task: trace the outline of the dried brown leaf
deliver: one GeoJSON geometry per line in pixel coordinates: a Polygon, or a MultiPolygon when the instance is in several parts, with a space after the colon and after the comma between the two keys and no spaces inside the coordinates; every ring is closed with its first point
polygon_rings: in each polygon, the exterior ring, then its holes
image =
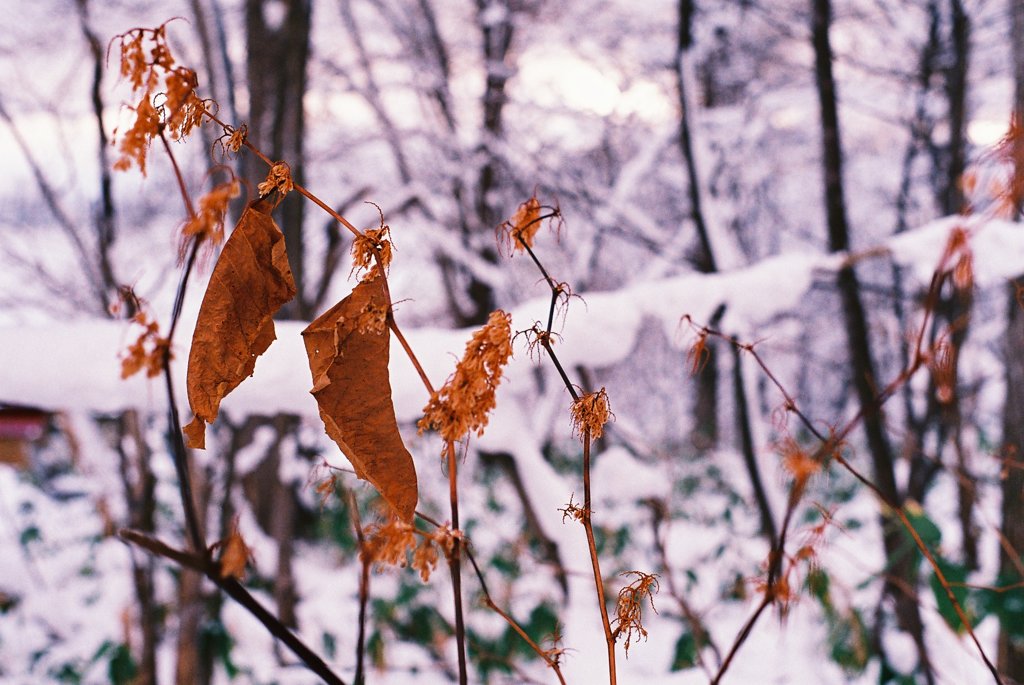
{"type": "Polygon", "coordinates": [[[272,316],[284,304],[295,296],[296,288],[288,262],[283,235],[269,214],[267,202],[256,202],[246,209],[226,244],[214,269],[200,309],[188,362],[187,387],[189,402],[195,417],[184,430],[189,447],[205,448],[205,425],[214,421],[223,398],[254,372],[256,358],[263,354],[276,337],[272,316]]]}
{"type": "Polygon", "coordinates": [[[352,464],[357,476],[373,484],[403,522],[411,523],[417,502],[417,477],[411,456],[405,447],[398,430],[388,373],[389,333],[384,321],[388,306],[383,277],[358,283],[350,295],[322,315],[302,331],[313,380],[312,393],[317,401],[326,430],[352,464]]]}
{"type": "Polygon", "coordinates": [[[220,578],[226,578],[230,577],[240,581],[244,578],[246,567],[252,556],[251,551],[238,530],[238,522],[236,518],[227,537],[218,543],[221,549],[219,561],[220,578]]]}

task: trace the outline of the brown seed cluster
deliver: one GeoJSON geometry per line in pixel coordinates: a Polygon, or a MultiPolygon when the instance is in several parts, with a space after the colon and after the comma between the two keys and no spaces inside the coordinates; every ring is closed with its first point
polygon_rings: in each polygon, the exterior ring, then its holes
{"type": "Polygon", "coordinates": [[[456,442],[471,431],[481,435],[488,421],[488,414],[496,405],[495,394],[503,373],[503,368],[512,354],[511,339],[511,316],[500,309],[491,313],[487,323],[475,333],[467,344],[463,358],[457,365],[456,370],[441,389],[433,395],[424,409],[424,416],[417,425],[421,431],[436,429],[447,442],[456,442]]]}

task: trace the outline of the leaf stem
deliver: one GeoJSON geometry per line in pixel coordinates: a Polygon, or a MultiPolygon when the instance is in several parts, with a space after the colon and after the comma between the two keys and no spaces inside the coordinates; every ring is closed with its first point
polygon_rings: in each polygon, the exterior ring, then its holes
{"type": "MultiPolygon", "coordinates": [[[[448,559],[451,575],[454,598],[455,632],[457,647],[460,685],[467,685],[468,680],[465,649],[465,630],[462,601],[461,580],[461,538],[456,535],[453,539],[452,549],[448,559]]],[[[453,441],[447,441],[445,446],[449,481],[449,490],[452,530],[459,530],[459,520],[457,474],[457,462],[455,448],[453,441]]]]}
{"type": "Polygon", "coordinates": [[[615,639],[610,626],[604,587],[592,524],[591,493],[591,435],[589,427],[584,427],[583,436],[583,469],[584,503],[582,517],[582,522],[586,533],[598,600],[608,657],[609,679],[610,685],[615,685],[617,680],[616,668],[615,639]]]}

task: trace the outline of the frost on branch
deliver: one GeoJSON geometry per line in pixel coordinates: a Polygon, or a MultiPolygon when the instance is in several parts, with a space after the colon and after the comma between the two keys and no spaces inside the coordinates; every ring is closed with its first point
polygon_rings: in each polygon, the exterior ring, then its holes
{"type": "Polygon", "coordinates": [[[194,448],[205,448],[205,424],[214,422],[223,398],[254,372],[256,358],[265,352],[276,336],[272,317],[280,307],[295,296],[296,288],[288,262],[283,235],[268,213],[264,212],[265,204],[254,203],[246,209],[226,244],[214,269],[200,309],[188,362],[187,383],[188,399],[195,417],[184,429],[187,444],[194,448]]]}
{"type": "Polygon", "coordinates": [[[351,294],[310,324],[302,333],[314,384],[311,392],[317,401],[326,430],[352,464],[357,476],[372,483],[402,522],[411,523],[418,498],[417,477],[412,459],[400,436],[393,404],[388,370],[389,350],[389,334],[386,322],[388,303],[384,278],[379,278],[358,283],[351,294]]]}

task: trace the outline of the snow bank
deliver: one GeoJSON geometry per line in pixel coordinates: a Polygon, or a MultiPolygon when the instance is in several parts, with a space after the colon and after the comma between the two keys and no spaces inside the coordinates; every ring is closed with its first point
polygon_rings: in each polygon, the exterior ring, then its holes
{"type": "MultiPolygon", "coordinates": [[[[664,326],[668,339],[680,341],[680,319],[687,313],[702,323],[719,304],[727,304],[726,319],[729,331],[754,333],[760,325],[793,308],[806,293],[815,275],[834,271],[843,257],[836,255],[791,254],[767,259],[753,266],[721,274],[694,274],[636,284],[615,292],[586,294],[571,301],[556,349],[566,367],[582,362],[595,369],[620,363],[632,352],[644,317],[652,317],[664,326]]],[[[118,355],[138,332],[124,322],[88,321],[0,329],[0,401],[48,408],[108,412],[131,408],[162,410],[166,401],[162,379],[135,378],[121,381],[118,355]]],[[[963,217],[949,217],[893,238],[872,252],[888,255],[926,285],[953,228],[964,224],[971,228],[977,287],[992,287],[1024,271],[1024,232],[1018,224],[997,221],[975,226],[963,217]]],[[[298,322],[277,322],[278,339],[257,363],[255,374],[224,400],[223,410],[234,415],[286,411],[316,418],[318,408],[309,393],[311,381],[300,333],[305,324],[298,322]]],[[[439,387],[451,372],[471,333],[467,330],[419,329],[405,334],[435,386],[439,387]]],[[[396,410],[401,421],[416,420],[427,398],[422,384],[399,346],[393,343],[391,370],[396,410]]],[[[175,379],[182,411],[186,411],[184,377],[188,333],[195,319],[181,322],[175,348],[175,379]]],[[[525,302],[513,310],[513,326],[520,331],[546,319],[549,301],[546,297],[525,302]]],[[[507,372],[510,381],[525,377],[534,363],[520,346],[507,372]]]]}

